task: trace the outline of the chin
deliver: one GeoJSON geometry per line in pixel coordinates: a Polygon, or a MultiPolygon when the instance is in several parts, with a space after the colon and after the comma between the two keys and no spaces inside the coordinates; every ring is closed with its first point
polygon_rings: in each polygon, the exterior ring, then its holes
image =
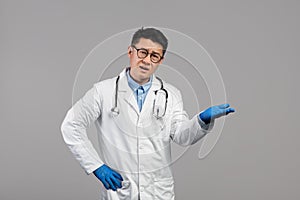
{"type": "Polygon", "coordinates": [[[140,80],[144,80],[150,78],[147,76],[141,75],[140,78],[140,80]]]}
{"type": "Polygon", "coordinates": [[[147,80],[151,77],[150,76],[146,75],[140,75],[140,80],[147,80]]]}

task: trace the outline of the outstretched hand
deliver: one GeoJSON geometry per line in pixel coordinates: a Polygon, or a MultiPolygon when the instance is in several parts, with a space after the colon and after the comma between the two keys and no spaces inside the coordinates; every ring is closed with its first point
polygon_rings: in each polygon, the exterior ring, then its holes
{"type": "Polygon", "coordinates": [[[103,164],[102,166],[97,169],[93,172],[96,177],[102,182],[104,186],[107,190],[111,189],[114,191],[118,190],[116,189],[118,188],[122,188],[122,183],[121,183],[123,180],[122,176],[117,172],[113,170],[109,167],[107,165],[103,164]]]}
{"type": "Polygon", "coordinates": [[[233,112],[235,112],[235,109],[230,107],[230,105],[228,104],[223,104],[219,105],[210,107],[203,112],[199,115],[202,121],[206,123],[207,124],[214,120],[215,119],[233,112]]]}

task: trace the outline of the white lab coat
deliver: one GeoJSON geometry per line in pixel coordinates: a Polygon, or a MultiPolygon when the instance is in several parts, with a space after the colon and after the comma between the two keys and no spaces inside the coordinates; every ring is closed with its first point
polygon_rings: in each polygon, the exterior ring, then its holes
{"type": "Polygon", "coordinates": [[[147,95],[143,106],[140,113],[136,99],[131,88],[128,85],[125,68],[120,74],[118,94],[118,107],[120,112],[118,116],[112,115],[111,109],[114,105],[116,77],[96,83],[68,112],[62,124],[61,129],[64,140],[73,154],[85,171],[89,174],[99,167],[104,163],[121,174],[124,180],[123,187],[116,192],[110,190],[106,190],[101,183],[101,190],[100,199],[119,200],[129,200],[142,199],[140,200],[157,199],[170,200],[175,199],[174,192],[174,183],[172,173],[170,168],[171,158],[171,141],[184,146],[190,145],[198,141],[209,132],[214,123],[207,125],[200,121],[201,127],[196,114],[190,121],[184,109],[180,91],[171,85],[164,82],[164,87],[168,92],[169,97],[167,105],[166,114],[162,119],[156,119],[152,113],[153,104],[155,97],[154,91],[160,89],[161,85],[154,75],[152,85],[147,95]],[[100,152],[98,155],[87,135],[86,131],[90,124],[95,122],[97,128],[100,152]]]}

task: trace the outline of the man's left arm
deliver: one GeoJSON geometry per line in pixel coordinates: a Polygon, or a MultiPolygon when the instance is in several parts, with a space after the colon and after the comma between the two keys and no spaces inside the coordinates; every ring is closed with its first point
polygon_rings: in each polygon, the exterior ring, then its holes
{"type": "Polygon", "coordinates": [[[224,104],[210,107],[196,115],[191,119],[189,120],[188,116],[183,109],[183,104],[182,99],[179,93],[179,97],[177,102],[174,106],[174,110],[171,123],[171,139],[176,143],[182,146],[186,146],[191,145],[195,143],[205,136],[213,128],[215,119],[236,111],[228,104],[224,104]]]}

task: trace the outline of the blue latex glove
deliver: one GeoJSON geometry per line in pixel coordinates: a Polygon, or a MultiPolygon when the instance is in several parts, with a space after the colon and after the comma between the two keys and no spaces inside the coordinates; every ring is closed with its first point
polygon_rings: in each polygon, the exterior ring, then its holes
{"type": "Polygon", "coordinates": [[[235,109],[232,108],[231,109],[229,104],[223,104],[219,105],[210,107],[203,112],[199,115],[202,121],[207,124],[214,120],[215,119],[228,114],[232,112],[235,112],[235,109]]]}
{"type": "Polygon", "coordinates": [[[107,165],[103,164],[102,166],[97,169],[93,172],[96,177],[102,182],[104,186],[107,190],[111,189],[114,191],[118,190],[116,189],[122,187],[122,183],[121,183],[123,180],[122,176],[117,172],[108,167],[107,165]]]}

